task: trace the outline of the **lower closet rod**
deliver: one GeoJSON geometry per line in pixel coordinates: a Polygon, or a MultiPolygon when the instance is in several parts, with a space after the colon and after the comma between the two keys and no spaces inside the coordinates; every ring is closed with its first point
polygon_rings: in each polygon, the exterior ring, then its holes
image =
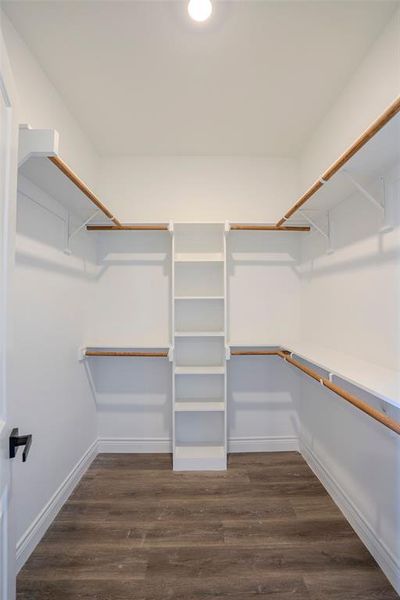
{"type": "Polygon", "coordinates": [[[394,420],[372,407],[368,404],[329,380],[321,376],[316,372],[291,357],[288,351],[283,350],[281,351],[232,351],[230,356],[251,355],[275,355],[280,357],[286,362],[291,364],[309,376],[320,383],[345,400],[360,410],[385,426],[396,433],[400,435],[400,423],[394,420]]]}
{"type": "Polygon", "coordinates": [[[168,352],[144,352],[122,351],[96,351],[88,350],[85,352],[85,356],[104,357],[156,357],[161,358],[168,357],[168,352]]]}

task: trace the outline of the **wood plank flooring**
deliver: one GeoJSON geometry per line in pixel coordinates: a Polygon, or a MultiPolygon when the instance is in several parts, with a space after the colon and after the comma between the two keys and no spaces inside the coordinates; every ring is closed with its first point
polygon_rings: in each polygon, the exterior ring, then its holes
{"type": "Polygon", "coordinates": [[[103,454],[98,456],[19,575],[17,600],[251,600],[265,598],[269,600],[390,600],[399,598],[377,565],[299,454],[290,453],[231,454],[228,472],[173,473],[170,455],[103,454]]]}

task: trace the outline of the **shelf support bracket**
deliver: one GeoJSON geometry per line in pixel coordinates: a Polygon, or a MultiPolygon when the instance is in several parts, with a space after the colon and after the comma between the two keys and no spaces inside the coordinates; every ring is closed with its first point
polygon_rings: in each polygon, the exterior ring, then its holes
{"type": "Polygon", "coordinates": [[[305,209],[299,209],[299,213],[304,217],[311,227],[312,227],[322,236],[327,240],[327,251],[326,249],[327,254],[332,254],[334,251],[332,246],[331,233],[330,214],[328,210],[326,213],[326,230],[320,225],[312,218],[310,216],[305,209]]]}
{"type": "Polygon", "coordinates": [[[373,205],[379,210],[383,217],[383,224],[381,230],[381,232],[389,231],[392,227],[392,225],[389,221],[388,216],[387,206],[387,201],[386,186],[384,177],[382,176],[379,178],[382,186],[382,200],[380,200],[367,190],[366,187],[357,180],[352,173],[350,173],[347,169],[343,169],[342,173],[346,176],[356,189],[373,205]]]}
{"type": "Polygon", "coordinates": [[[68,218],[66,224],[66,246],[64,250],[65,254],[71,255],[70,243],[72,238],[76,236],[80,231],[84,229],[89,222],[101,212],[98,208],[94,213],[72,232],[70,234],[70,217],[68,213],[68,218]]]}

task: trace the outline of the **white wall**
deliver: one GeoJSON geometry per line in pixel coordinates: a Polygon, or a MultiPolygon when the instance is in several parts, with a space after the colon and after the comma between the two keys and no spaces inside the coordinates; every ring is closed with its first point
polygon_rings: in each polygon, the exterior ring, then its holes
{"type": "Polygon", "coordinates": [[[320,176],[352,143],[400,94],[400,7],[382,33],[373,44],[369,52],[338,98],[335,98],[331,108],[311,136],[300,157],[301,181],[303,191],[320,176]]]}
{"type": "Polygon", "coordinates": [[[281,345],[297,340],[300,334],[300,279],[298,271],[301,239],[306,233],[248,232],[232,231],[228,236],[227,250],[228,262],[228,333],[230,343],[248,345],[254,343],[262,343],[270,345],[281,345]]]}
{"type": "Polygon", "coordinates": [[[274,222],[282,215],[284,207],[293,202],[299,192],[296,161],[291,159],[238,157],[120,157],[122,158],[101,159],[99,187],[101,196],[115,199],[115,212],[122,221],[154,221],[163,222],[171,220],[194,221],[249,221],[274,222]]]}
{"type": "MultiPolygon", "coordinates": [[[[383,174],[394,195],[392,206],[393,231],[380,233],[382,219],[377,209],[357,192],[345,200],[330,212],[334,254],[325,254],[326,242],[316,231],[303,237],[299,273],[301,280],[301,338],[389,368],[400,369],[400,201],[399,170],[383,174]]],[[[398,436],[306,377],[301,376],[301,396],[299,407],[301,449],[306,459],[321,479],[396,588],[400,591],[400,499],[399,495],[400,451],[398,436]]],[[[311,138],[302,155],[300,162],[302,186],[305,190],[400,94],[400,10],[373,46],[364,61],[311,138]]],[[[400,410],[395,409],[340,381],[338,383],[380,410],[400,421],[400,410]]],[[[369,189],[378,194],[379,182],[369,182],[369,189]]]]}
{"type": "Polygon", "coordinates": [[[357,357],[376,364],[399,370],[400,362],[400,234],[399,184],[398,173],[393,172],[386,177],[387,190],[392,184],[393,194],[392,205],[393,230],[381,234],[382,218],[380,212],[358,192],[331,211],[331,229],[334,250],[333,254],[325,254],[326,242],[317,232],[303,238],[301,263],[299,268],[302,284],[301,338],[357,357]]]}
{"type": "MultiPolygon", "coordinates": [[[[97,241],[97,270],[94,301],[90,313],[84,345],[126,346],[137,347],[143,346],[168,347],[170,343],[171,289],[171,237],[169,233],[142,232],[138,233],[126,232],[117,234],[112,232],[103,234],[90,234],[90,238],[97,241]]],[[[167,359],[94,358],[86,361],[96,398],[99,438],[104,439],[120,440],[120,444],[112,447],[117,451],[123,447],[122,439],[136,440],[136,447],[129,445],[130,451],[138,450],[140,439],[145,451],[168,450],[171,433],[171,366],[167,359]],[[146,440],[152,440],[154,445],[146,446],[146,440]]]]}
{"type": "MultiPolygon", "coordinates": [[[[16,506],[19,565],[24,561],[44,531],[57,502],[48,507],[53,497],[97,438],[96,406],[84,368],[77,360],[77,348],[81,345],[87,321],[88,303],[94,282],[94,248],[89,239],[77,238],[73,245],[74,256],[64,255],[65,231],[62,219],[66,218],[63,208],[37,188],[21,180],[19,184],[33,199],[48,206],[57,216],[23,196],[19,196],[13,314],[13,342],[11,384],[11,420],[22,433],[33,433],[33,443],[28,462],[21,465],[21,451],[13,466],[14,501],[16,506]]],[[[4,14],[0,12],[1,26],[8,52],[18,95],[17,123],[29,123],[32,127],[57,129],[60,134],[60,155],[91,185],[95,185],[97,174],[97,157],[89,141],[40,66],[4,14]]],[[[58,500],[70,489],[67,484],[58,500]]]]}
{"type": "MultiPolygon", "coordinates": [[[[327,390],[323,390],[319,384],[303,376],[302,380],[301,399],[299,403],[299,416],[301,424],[301,451],[352,525],[380,565],[399,593],[400,590],[400,487],[399,483],[400,463],[400,437],[327,390]]],[[[351,388],[348,390],[367,401],[375,402],[365,394],[351,388]]],[[[400,410],[390,411],[394,419],[400,420],[400,410]]]]}
{"type": "Polygon", "coordinates": [[[77,350],[82,343],[93,296],[95,276],[95,260],[94,247],[89,238],[79,237],[72,242],[73,256],[65,255],[65,209],[27,180],[19,177],[16,254],[13,313],[13,343],[16,359],[12,366],[11,379],[12,398],[10,403],[12,423],[20,428],[21,433],[32,433],[33,441],[28,461],[23,464],[19,453],[13,465],[14,499],[16,506],[18,547],[24,549],[33,523],[97,437],[96,405],[83,364],[78,362],[77,350]]]}
{"type": "Polygon", "coordinates": [[[69,110],[64,101],[9,20],[4,11],[0,11],[0,21],[16,85],[18,96],[18,122],[30,124],[33,128],[56,129],[60,135],[60,142],[59,151],[61,156],[90,187],[96,188],[98,168],[98,158],[91,143],[69,110]]]}
{"type": "MultiPolygon", "coordinates": [[[[144,345],[163,347],[170,345],[171,287],[171,237],[169,233],[129,232],[117,234],[91,234],[97,241],[97,261],[96,298],[91,311],[85,345],[139,346],[144,345]]],[[[299,235],[291,234],[231,232],[228,243],[228,315],[230,340],[235,343],[278,343],[299,336],[300,280],[296,269],[299,257],[299,235]]],[[[101,449],[118,449],[168,449],[171,436],[171,367],[167,360],[98,358],[87,361],[96,397],[100,438],[107,441],[101,449]]],[[[229,366],[229,437],[235,440],[235,449],[262,449],[294,446],[296,437],[294,403],[297,381],[296,377],[286,374],[279,363],[273,366],[270,358],[259,359],[232,360],[229,366]]]]}
{"type": "MultiPolygon", "coordinates": [[[[389,368],[400,369],[400,172],[398,167],[384,174],[393,230],[381,233],[382,215],[358,191],[331,210],[331,228],[334,252],[326,255],[326,241],[315,232],[303,238],[299,272],[301,279],[301,339],[389,368]]],[[[299,415],[301,426],[301,442],[303,454],[315,470],[394,585],[400,591],[400,484],[400,449],[398,436],[327,390],[301,376],[302,382],[299,415]]],[[[400,411],[350,386],[348,391],[400,422],[400,411]]],[[[379,189],[379,182],[370,182],[369,189],[376,193],[379,189]]],[[[338,384],[348,388],[340,379],[338,384]]]]}

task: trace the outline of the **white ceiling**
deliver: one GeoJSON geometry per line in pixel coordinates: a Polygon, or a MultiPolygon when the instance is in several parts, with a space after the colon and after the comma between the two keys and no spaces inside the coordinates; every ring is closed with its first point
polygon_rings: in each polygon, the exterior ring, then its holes
{"type": "Polygon", "coordinates": [[[141,154],[146,155],[292,155],[298,152],[354,71],[398,5],[398,2],[356,0],[352,1],[214,1],[214,14],[208,22],[198,25],[187,17],[186,2],[176,1],[24,1],[2,2],[7,14],[66,101],[68,106],[101,155],[141,154]]]}

